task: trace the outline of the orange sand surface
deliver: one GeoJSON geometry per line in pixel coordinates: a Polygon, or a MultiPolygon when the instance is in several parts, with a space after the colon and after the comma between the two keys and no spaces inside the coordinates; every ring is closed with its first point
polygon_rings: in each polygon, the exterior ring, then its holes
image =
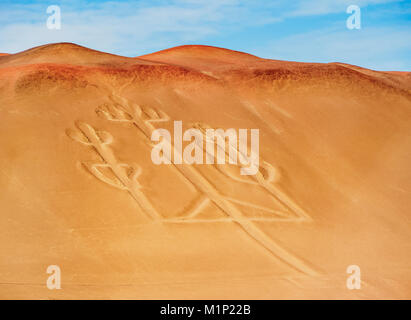
{"type": "Polygon", "coordinates": [[[411,74],[406,72],[380,72],[340,63],[301,63],[263,59],[244,53],[207,46],[182,46],[135,58],[129,58],[96,51],[72,44],[64,43],[37,47],[20,53],[0,56],[0,299],[378,299],[411,299],[411,74]],[[151,160],[151,132],[158,127],[172,130],[174,120],[182,120],[184,128],[260,129],[260,170],[256,176],[242,176],[237,165],[155,165],[151,160]],[[58,265],[61,270],[61,290],[49,290],[46,285],[48,265],[58,265]],[[361,290],[349,290],[346,285],[348,265],[358,265],[361,270],[361,290]]]}

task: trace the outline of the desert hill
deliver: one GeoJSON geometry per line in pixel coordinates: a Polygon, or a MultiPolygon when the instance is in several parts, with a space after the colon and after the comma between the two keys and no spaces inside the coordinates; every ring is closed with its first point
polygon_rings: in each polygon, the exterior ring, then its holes
{"type": "Polygon", "coordinates": [[[88,66],[111,66],[120,67],[124,65],[140,63],[143,64],[148,64],[146,62],[135,59],[114,55],[90,49],[71,43],[59,43],[57,44],[49,44],[29,49],[19,53],[3,56],[0,65],[9,67],[14,66],[19,66],[33,64],[49,63],[88,66]]]}
{"type": "Polygon", "coordinates": [[[175,47],[150,54],[137,57],[137,58],[152,61],[156,61],[169,64],[182,65],[186,67],[191,67],[196,69],[201,68],[226,69],[251,66],[263,62],[263,59],[257,57],[246,53],[231,50],[217,47],[197,45],[185,45],[183,46],[175,47]]]}
{"type": "Polygon", "coordinates": [[[0,56],[0,256],[0,298],[87,298],[188,299],[363,298],[411,298],[410,254],[411,130],[410,72],[381,72],[341,63],[303,63],[264,59],[244,53],[207,46],[182,46],[134,58],[122,57],[67,43],[41,46],[18,53],[0,56]],[[173,133],[173,121],[182,121],[184,128],[259,129],[260,169],[256,176],[241,176],[237,165],[154,165],[150,156],[153,144],[149,137],[155,128],[164,128],[173,133]],[[348,290],[346,267],[356,264],[361,268],[362,290],[348,290]],[[62,290],[47,290],[48,265],[59,265],[62,273],[62,290]]]}

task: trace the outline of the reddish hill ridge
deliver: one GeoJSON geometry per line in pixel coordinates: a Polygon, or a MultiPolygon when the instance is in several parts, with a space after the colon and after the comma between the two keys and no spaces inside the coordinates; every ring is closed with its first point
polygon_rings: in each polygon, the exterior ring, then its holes
{"type": "Polygon", "coordinates": [[[59,43],[40,46],[14,54],[0,54],[0,69],[19,67],[37,66],[48,65],[55,69],[59,65],[90,68],[95,71],[107,72],[114,69],[128,71],[144,68],[145,72],[150,72],[162,65],[165,75],[170,71],[170,75],[199,73],[208,77],[221,80],[226,79],[234,80],[239,78],[248,80],[257,78],[267,81],[279,79],[318,79],[325,78],[329,80],[333,78],[337,81],[341,77],[350,82],[366,78],[371,81],[379,82],[387,86],[396,88],[410,92],[411,88],[411,72],[381,72],[341,63],[304,63],[264,59],[245,53],[217,47],[198,45],[184,45],[133,58],[120,56],[89,49],[85,47],[70,43],[59,43]],[[167,72],[165,66],[171,67],[167,72]]]}

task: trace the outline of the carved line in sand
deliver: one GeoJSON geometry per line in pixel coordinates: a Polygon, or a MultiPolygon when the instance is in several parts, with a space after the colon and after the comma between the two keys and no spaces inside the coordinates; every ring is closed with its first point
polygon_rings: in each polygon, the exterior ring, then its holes
{"type": "Polygon", "coordinates": [[[86,162],[81,163],[98,179],[112,186],[123,190],[127,190],[136,201],[144,212],[146,212],[149,217],[156,220],[162,218],[149,201],[141,190],[141,186],[138,181],[138,177],[141,172],[141,168],[137,166],[131,166],[127,164],[119,163],[108,145],[112,143],[113,139],[111,134],[105,131],[97,131],[89,124],[82,122],[76,122],[77,130],[68,129],[66,132],[69,137],[82,144],[93,147],[103,160],[103,164],[98,164],[86,162]],[[115,177],[110,179],[99,168],[107,168],[112,171],[115,177]]]}
{"type": "MultiPolygon", "coordinates": [[[[96,131],[91,125],[83,123],[76,123],[81,133],[68,132],[70,137],[79,142],[93,147],[106,163],[102,165],[92,165],[87,167],[96,178],[111,185],[117,186],[117,182],[108,179],[98,170],[98,166],[108,166],[120,181],[120,189],[125,189],[130,193],[144,211],[152,218],[164,222],[206,222],[205,219],[193,220],[203,208],[212,203],[221,209],[227,216],[229,221],[236,222],[242,229],[275,257],[294,269],[309,275],[317,275],[316,271],[309,265],[280,246],[271,238],[266,235],[253,221],[266,221],[270,219],[254,219],[246,217],[238,208],[235,203],[245,206],[251,206],[256,207],[256,205],[248,202],[230,198],[223,196],[194,166],[184,165],[174,165],[183,175],[202,195],[191,210],[182,219],[165,219],[157,212],[141,190],[137,180],[139,170],[130,176],[124,169],[128,165],[118,164],[111,150],[107,145],[113,141],[109,133],[96,131]]],[[[118,122],[130,122],[141,131],[151,143],[151,134],[155,128],[152,123],[169,121],[170,119],[164,112],[130,103],[128,99],[113,93],[110,97],[114,105],[100,107],[95,111],[108,120],[118,122]]],[[[286,220],[292,219],[296,221],[309,220],[309,216],[280,190],[271,184],[275,179],[274,168],[263,160],[263,167],[266,171],[266,176],[259,172],[255,177],[255,181],[246,181],[224,171],[225,175],[240,182],[261,185],[273,196],[296,214],[297,218],[286,217],[286,220]]],[[[258,208],[279,215],[276,211],[258,206],[258,208]]],[[[172,150],[174,145],[170,142],[172,150]]],[[[221,221],[219,218],[214,221],[221,221]]]]}
{"type": "MultiPolygon", "coordinates": [[[[311,217],[274,184],[280,179],[280,174],[276,168],[264,160],[260,160],[260,170],[253,176],[248,176],[248,179],[239,177],[228,170],[226,166],[216,165],[215,166],[220,172],[231,179],[242,183],[261,186],[272,196],[287,207],[297,215],[289,218],[296,221],[312,221],[311,217]]],[[[245,155],[241,154],[240,150],[226,141],[225,155],[226,159],[226,163],[228,163],[229,157],[229,150],[234,149],[240,156],[245,157],[245,155]]],[[[202,131],[204,139],[207,140],[205,133],[209,126],[201,124],[197,124],[193,126],[201,131],[202,131]]],[[[239,168],[245,167],[241,162],[237,163],[239,168]]],[[[216,148],[222,148],[218,144],[216,148]]],[[[266,211],[271,211],[273,210],[266,209],[266,211]]],[[[245,206],[247,204],[243,202],[245,206]]]]}

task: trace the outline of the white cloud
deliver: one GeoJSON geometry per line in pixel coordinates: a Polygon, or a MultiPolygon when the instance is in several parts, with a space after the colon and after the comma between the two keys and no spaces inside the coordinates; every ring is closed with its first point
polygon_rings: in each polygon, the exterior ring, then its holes
{"type": "Polygon", "coordinates": [[[62,25],[61,30],[48,30],[45,25],[47,17],[46,11],[47,5],[35,5],[25,6],[19,5],[7,7],[8,16],[3,16],[0,20],[0,52],[17,52],[34,46],[52,42],[74,42],[97,49],[132,56],[138,55],[141,50],[160,49],[183,42],[192,41],[199,41],[208,36],[218,34],[222,29],[243,28],[252,25],[268,24],[278,20],[269,13],[261,8],[265,6],[247,6],[247,2],[235,0],[175,0],[173,1],[158,1],[155,5],[148,1],[132,2],[103,2],[86,5],[75,2],[65,2],[61,5],[62,25]]]}

